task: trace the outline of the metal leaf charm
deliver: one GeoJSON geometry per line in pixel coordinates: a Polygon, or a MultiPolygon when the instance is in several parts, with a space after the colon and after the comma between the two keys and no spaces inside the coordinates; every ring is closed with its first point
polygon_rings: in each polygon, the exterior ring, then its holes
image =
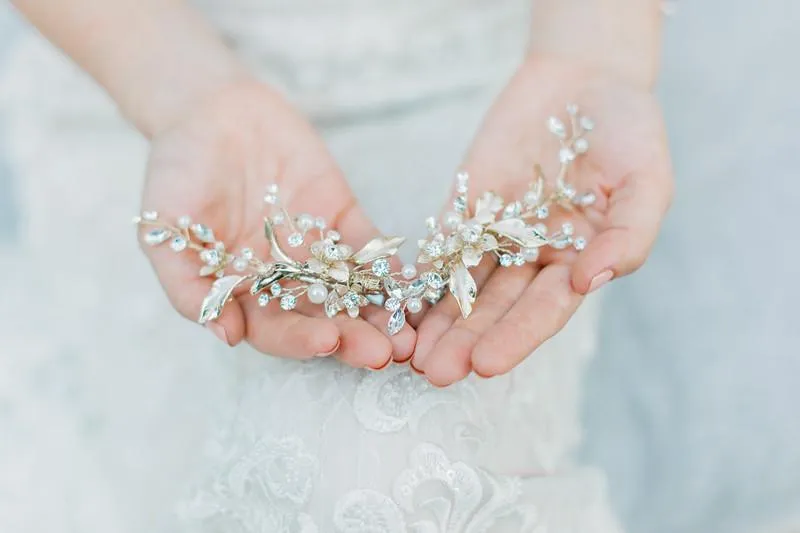
{"type": "Polygon", "coordinates": [[[274,259],[285,262],[289,264],[296,264],[296,262],[281,248],[271,222],[267,217],[264,220],[265,235],[270,243],[270,253],[274,259]]]}
{"type": "Polygon", "coordinates": [[[210,291],[204,299],[202,303],[201,310],[198,320],[199,324],[205,324],[219,317],[226,302],[230,299],[234,289],[248,277],[244,276],[227,276],[217,280],[213,283],[210,291]]]}
{"type": "Polygon", "coordinates": [[[402,307],[395,310],[390,317],[387,327],[387,331],[390,336],[397,334],[404,326],[406,322],[405,313],[402,307]]]}
{"type": "Polygon", "coordinates": [[[524,221],[518,218],[512,218],[496,222],[490,225],[488,229],[508,238],[525,247],[538,247],[547,244],[548,240],[532,227],[526,225],[524,221]]]}
{"type": "Polygon", "coordinates": [[[454,266],[451,267],[449,281],[449,289],[451,293],[456,299],[464,319],[468,318],[472,310],[472,305],[475,301],[477,294],[477,287],[475,282],[465,265],[461,262],[457,262],[454,266]]]}
{"type": "Polygon", "coordinates": [[[393,256],[405,241],[405,237],[379,237],[370,241],[360,250],[353,255],[351,260],[358,265],[362,265],[379,258],[393,256]]]}
{"type": "Polygon", "coordinates": [[[484,193],[481,197],[476,200],[475,214],[474,219],[478,222],[482,224],[488,223],[494,220],[496,213],[502,209],[504,203],[502,198],[496,194],[490,191],[484,193]]]}

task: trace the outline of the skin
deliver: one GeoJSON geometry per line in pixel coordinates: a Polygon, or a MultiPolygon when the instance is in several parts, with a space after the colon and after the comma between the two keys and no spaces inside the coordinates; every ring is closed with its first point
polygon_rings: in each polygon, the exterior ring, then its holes
{"type": "MultiPolygon", "coordinates": [[[[591,238],[582,254],[563,252],[544,257],[540,268],[496,269],[489,261],[474,274],[482,288],[473,316],[467,321],[458,318],[454,302],[449,297],[423,316],[417,331],[408,326],[391,340],[383,333],[388,313],[373,307],[361,315],[367,320],[320,317],[319,310],[305,305],[290,313],[257,306],[253,298],[236,299],[209,329],[232,347],[245,340],[262,352],[293,358],[333,355],[356,367],[381,368],[390,362],[409,360],[436,385],[448,385],[474,371],[486,377],[507,372],[565,324],[599,275],[618,277],[636,270],[647,256],[671,197],[671,173],[660,111],[650,91],[656,78],[660,20],[656,0],[543,0],[535,3],[530,54],[487,116],[462,166],[470,172],[473,193],[491,189],[510,197],[526,187],[535,161],[546,166],[554,150],[544,132],[545,119],[573,100],[598,122],[598,129],[589,136],[592,147],[571,180],[579,190],[593,189],[599,197],[597,207],[576,223],[577,232],[591,238]]],[[[269,183],[277,183],[289,211],[323,216],[342,233],[345,242],[357,247],[378,233],[359,207],[340,170],[312,126],[277,93],[254,79],[201,16],[182,0],[15,0],[15,5],[44,34],[104,86],[126,116],[152,143],[142,205],[173,219],[185,213],[213,228],[231,251],[249,246],[265,256],[260,199],[269,183]]],[[[177,256],[166,247],[143,248],[172,304],[183,315],[194,321],[212,281],[197,278],[198,262],[188,254],[177,256]]]]}

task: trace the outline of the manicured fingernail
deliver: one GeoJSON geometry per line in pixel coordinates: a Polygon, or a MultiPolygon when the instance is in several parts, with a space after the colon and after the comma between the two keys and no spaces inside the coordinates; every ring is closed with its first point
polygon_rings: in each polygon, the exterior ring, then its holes
{"type": "Polygon", "coordinates": [[[331,350],[327,352],[323,352],[316,354],[316,357],[327,357],[334,354],[334,353],[338,351],[339,348],[341,343],[341,339],[337,339],[337,341],[335,345],[331,350]]]}
{"type": "Polygon", "coordinates": [[[606,270],[596,275],[593,279],[592,279],[587,293],[590,293],[598,289],[604,285],[613,278],[613,272],[610,270],[606,270]]]}
{"type": "Polygon", "coordinates": [[[219,339],[226,344],[230,346],[230,343],[228,339],[227,334],[223,326],[218,323],[214,322],[209,322],[206,327],[219,339]]]}
{"type": "Polygon", "coordinates": [[[376,368],[374,367],[367,366],[366,368],[370,370],[377,371],[383,370],[391,364],[393,360],[391,356],[382,366],[376,368]]]}

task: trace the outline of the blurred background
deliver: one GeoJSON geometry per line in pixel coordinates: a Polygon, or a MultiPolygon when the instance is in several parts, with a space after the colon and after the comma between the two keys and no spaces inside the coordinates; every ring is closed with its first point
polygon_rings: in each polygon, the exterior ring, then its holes
{"type": "MultiPolygon", "coordinates": [[[[607,471],[613,504],[630,533],[800,533],[800,273],[797,230],[800,206],[800,3],[790,0],[749,2],[707,1],[683,3],[667,25],[662,81],[659,89],[669,127],[677,181],[677,197],[653,256],[639,274],[612,284],[606,293],[598,353],[587,376],[583,413],[585,431],[582,457],[607,471]]],[[[14,247],[20,216],[12,177],[0,156],[0,244],[14,247]]],[[[0,6],[0,73],[7,48],[25,29],[4,4],[0,6]]],[[[4,140],[0,113],[0,147],[4,140]]]]}

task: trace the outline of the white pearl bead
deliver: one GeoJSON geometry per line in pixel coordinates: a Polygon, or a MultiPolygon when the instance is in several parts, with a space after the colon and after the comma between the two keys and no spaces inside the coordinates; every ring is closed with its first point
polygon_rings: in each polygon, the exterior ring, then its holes
{"type": "Polygon", "coordinates": [[[416,267],[412,264],[407,264],[402,267],[401,274],[405,279],[410,280],[416,277],[417,271],[416,267]]]}
{"type": "Polygon", "coordinates": [[[407,302],[407,309],[412,313],[418,313],[422,308],[422,303],[420,299],[416,298],[410,298],[407,302]]]}
{"type": "Polygon", "coordinates": [[[324,303],[328,295],[328,290],[325,286],[321,284],[316,283],[309,286],[307,292],[308,299],[315,304],[320,304],[324,303]]]}

